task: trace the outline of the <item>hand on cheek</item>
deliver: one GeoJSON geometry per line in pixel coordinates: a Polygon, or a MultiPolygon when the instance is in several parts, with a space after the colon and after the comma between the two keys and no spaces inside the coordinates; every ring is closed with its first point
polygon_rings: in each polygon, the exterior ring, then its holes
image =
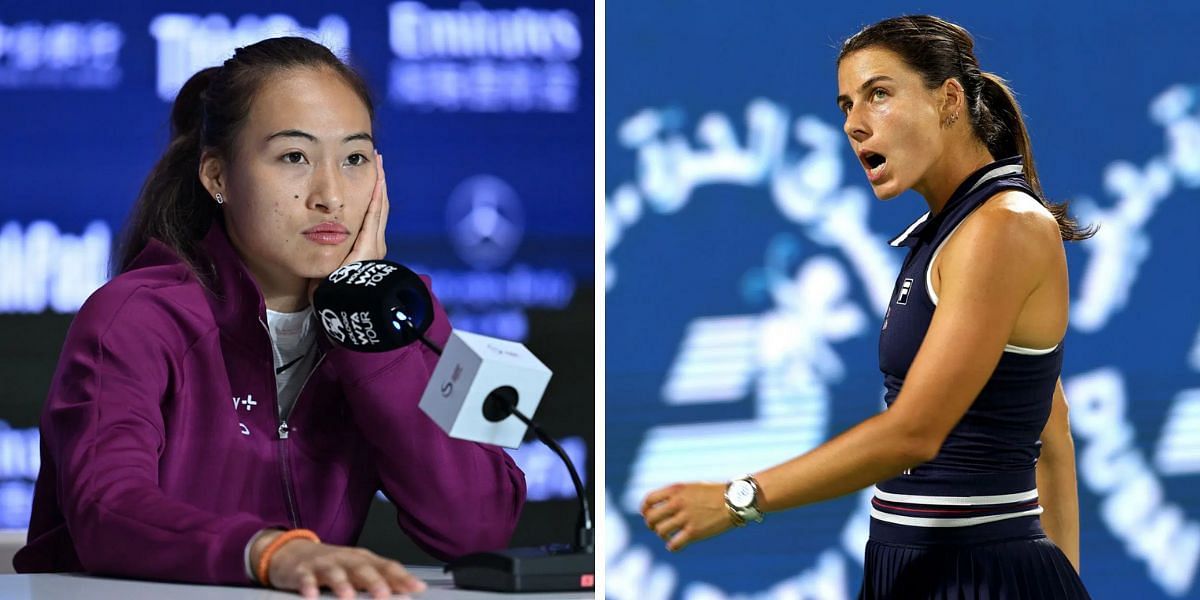
{"type": "MultiPolygon", "coordinates": [[[[385,231],[389,210],[389,206],[382,154],[375,152],[376,175],[373,190],[356,238],[348,254],[339,267],[356,261],[382,259],[386,256],[386,238],[385,231]]],[[[310,280],[309,291],[310,302],[313,292],[322,279],[310,280]]]]}

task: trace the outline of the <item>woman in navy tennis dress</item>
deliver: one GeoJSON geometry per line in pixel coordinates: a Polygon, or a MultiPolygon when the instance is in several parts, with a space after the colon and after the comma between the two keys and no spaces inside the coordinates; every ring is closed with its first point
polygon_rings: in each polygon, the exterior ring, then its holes
{"type": "Polygon", "coordinates": [[[649,493],[641,509],[648,524],[673,550],[762,518],[764,514],[844,495],[875,484],[861,599],[1088,599],[1079,574],[1078,520],[1074,457],[1060,377],[1068,309],[1067,271],[1063,242],[1091,237],[1068,216],[1065,207],[1044,200],[1020,109],[1002,78],[980,70],[970,35],[959,26],[931,16],[905,16],[870,25],[844,42],[838,61],[839,107],[845,116],[844,129],[877,197],[887,200],[911,189],[924,197],[930,209],[890,243],[908,249],[882,324],[879,349],[888,409],[795,459],[731,482],[675,484],[649,493]]]}

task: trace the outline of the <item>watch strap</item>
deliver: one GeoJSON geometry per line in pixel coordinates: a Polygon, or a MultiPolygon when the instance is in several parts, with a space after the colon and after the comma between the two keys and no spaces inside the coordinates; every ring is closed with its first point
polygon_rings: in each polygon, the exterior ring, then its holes
{"type": "Polygon", "coordinates": [[[731,521],[735,527],[745,527],[747,523],[746,521],[731,504],[727,500],[726,504],[730,517],[731,521]]]}

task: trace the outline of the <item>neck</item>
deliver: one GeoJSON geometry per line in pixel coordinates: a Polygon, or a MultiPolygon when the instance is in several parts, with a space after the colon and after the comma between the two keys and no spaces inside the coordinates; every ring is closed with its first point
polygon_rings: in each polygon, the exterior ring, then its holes
{"type": "Polygon", "coordinates": [[[252,259],[242,248],[234,231],[226,229],[231,244],[251,277],[257,285],[262,294],[266,308],[273,311],[287,313],[301,311],[309,306],[308,286],[309,280],[282,272],[280,268],[271,268],[271,266],[252,259]]]}
{"type": "Polygon", "coordinates": [[[273,276],[267,273],[253,265],[247,264],[248,269],[261,290],[266,308],[276,312],[290,313],[299,311],[308,307],[309,303],[307,291],[308,280],[301,278],[277,274],[273,276]]]}
{"type": "Polygon", "coordinates": [[[930,208],[930,215],[936,215],[943,209],[953,193],[969,175],[986,165],[996,160],[982,144],[972,143],[965,149],[955,149],[944,152],[939,160],[932,166],[923,179],[911,188],[923,196],[930,208]]]}
{"type": "Polygon", "coordinates": [[[265,287],[263,289],[266,308],[276,312],[289,313],[298,312],[308,307],[309,303],[305,292],[306,284],[302,283],[298,294],[295,290],[287,292],[275,293],[268,293],[265,287]]]}

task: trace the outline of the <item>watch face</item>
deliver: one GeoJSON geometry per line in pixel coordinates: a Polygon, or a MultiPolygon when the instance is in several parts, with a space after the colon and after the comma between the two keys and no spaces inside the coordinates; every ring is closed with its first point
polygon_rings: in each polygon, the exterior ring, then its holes
{"type": "Polygon", "coordinates": [[[731,504],[738,508],[745,508],[751,506],[755,497],[753,486],[748,482],[744,480],[738,480],[731,483],[728,489],[728,498],[731,504]]]}

